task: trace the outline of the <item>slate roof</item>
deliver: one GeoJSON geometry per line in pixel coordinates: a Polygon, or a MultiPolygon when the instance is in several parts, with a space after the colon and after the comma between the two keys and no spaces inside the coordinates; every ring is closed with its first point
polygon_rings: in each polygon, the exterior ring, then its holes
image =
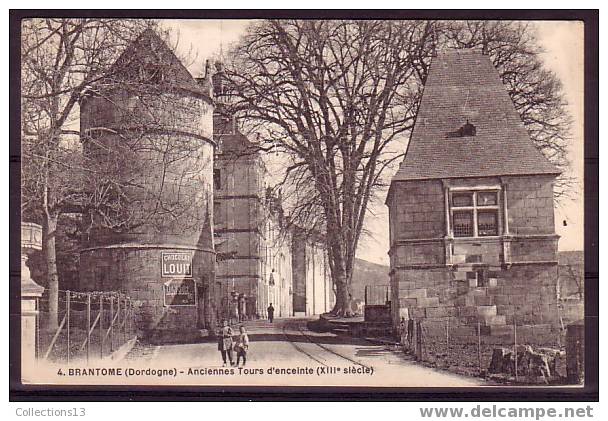
{"type": "Polygon", "coordinates": [[[198,96],[210,97],[208,90],[198,83],[175,54],[153,29],[147,29],[142,32],[125,50],[111,67],[107,73],[106,77],[121,81],[129,81],[138,82],[140,78],[140,69],[151,71],[162,70],[163,78],[159,85],[163,84],[174,87],[198,96]]]}
{"type": "Polygon", "coordinates": [[[222,153],[228,155],[232,154],[243,155],[243,156],[257,154],[259,150],[247,137],[239,131],[236,131],[236,133],[218,134],[215,135],[216,139],[221,140],[222,149],[222,153]]]}
{"type": "Polygon", "coordinates": [[[471,50],[449,50],[440,53],[432,60],[417,117],[405,157],[392,181],[494,176],[505,175],[558,174],[559,170],[534,146],[496,70],[487,55],[471,50]],[[460,137],[456,133],[467,121],[476,127],[476,135],[460,137]]]}

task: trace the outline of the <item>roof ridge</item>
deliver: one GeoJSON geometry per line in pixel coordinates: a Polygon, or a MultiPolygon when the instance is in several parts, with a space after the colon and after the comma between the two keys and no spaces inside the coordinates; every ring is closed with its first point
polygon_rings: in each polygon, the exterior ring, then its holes
{"type": "Polygon", "coordinates": [[[475,47],[459,48],[448,48],[437,50],[436,56],[445,55],[487,55],[483,50],[482,46],[473,46],[475,47]]]}

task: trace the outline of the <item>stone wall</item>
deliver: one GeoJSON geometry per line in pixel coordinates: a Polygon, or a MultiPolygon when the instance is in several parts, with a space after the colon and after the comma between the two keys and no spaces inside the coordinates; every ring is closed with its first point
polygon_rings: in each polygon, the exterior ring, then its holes
{"type": "Polygon", "coordinates": [[[442,237],[445,233],[444,198],[441,180],[426,180],[422,181],[396,182],[391,198],[393,205],[389,205],[390,209],[392,226],[392,240],[409,239],[416,239],[442,237]]]}
{"type": "MultiPolygon", "coordinates": [[[[169,332],[177,338],[204,327],[204,320],[214,321],[215,269],[215,256],[213,240],[213,158],[214,145],[211,132],[213,108],[210,99],[185,92],[164,93],[159,86],[153,96],[128,90],[110,90],[99,96],[92,95],[82,99],[80,111],[80,120],[83,144],[94,170],[109,171],[121,165],[111,176],[131,187],[133,179],[140,185],[120,191],[127,197],[117,215],[126,215],[117,230],[94,210],[85,218],[83,246],[80,256],[80,277],[78,289],[84,291],[120,291],[131,297],[137,304],[136,320],[138,329],[150,337],[160,332],[169,332]],[[193,278],[198,296],[194,306],[164,305],[163,284],[171,278],[161,278],[161,255],[162,251],[187,251],[192,253],[193,278]],[[125,136],[133,142],[124,141],[125,136]]],[[[97,180],[88,180],[86,188],[94,189],[97,180]]]]}
{"type": "Polygon", "coordinates": [[[288,233],[283,232],[282,210],[279,198],[263,188],[266,172],[264,164],[258,152],[249,150],[241,153],[240,149],[247,148],[248,141],[242,134],[221,135],[222,153],[217,156],[215,168],[218,185],[214,195],[215,213],[215,232],[219,241],[232,240],[231,250],[234,254],[218,263],[217,276],[226,291],[234,291],[247,295],[249,316],[266,318],[267,308],[271,302],[275,309],[275,317],[287,317],[293,313],[290,291],[292,290],[291,243],[288,233]]]}
{"type": "MultiPolygon", "coordinates": [[[[442,180],[395,182],[388,200],[391,238],[390,243],[392,310],[393,323],[397,326],[401,317],[408,317],[430,321],[450,319],[452,327],[467,329],[480,323],[484,334],[497,335],[511,335],[513,322],[520,326],[522,338],[542,334],[553,335],[561,323],[557,289],[557,238],[554,231],[552,191],[553,178],[549,176],[531,176],[448,180],[448,185],[460,188],[495,185],[507,190],[509,236],[462,238],[451,238],[446,234],[445,201],[442,180]]],[[[501,234],[504,233],[504,222],[500,221],[501,234]]],[[[505,218],[502,209],[498,218],[505,218]]],[[[499,202],[502,207],[502,193],[499,202]]]]}
{"type": "Polygon", "coordinates": [[[557,265],[515,265],[508,269],[492,271],[492,281],[484,286],[470,286],[469,281],[455,279],[456,272],[448,268],[440,269],[406,269],[396,270],[391,277],[391,286],[395,302],[392,314],[396,324],[401,316],[431,321],[449,318],[451,327],[476,327],[478,322],[482,325],[484,334],[501,335],[510,334],[514,321],[519,326],[535,326],[544,331],[553,331],[560,326],[560,314],[556,291],[557,265]]]}
{"type": "MultiPolygon", "coordinates": [[[[158,330],[165,330],[178,332],[205,328],[203,313],[203,296],[205,288],[214,288],[209,278],[213,276],[213,268],[215,256],[212,250],[204,250],[189,248],[165,248],[142,245],[138,246],[121,246],[87,249],[81,252],[80,290],[85,291],[120,291],[132,298],[137,309],[135,316],[136,325],[143,333],[158,330]],[[163,284],[170,279],[161,277],[161,255],[162,251],[188,251],[193,253],[192,268],[192,276],[197,286],[197,298],[195,306],[165,306],[163,284]]],[[[210,294],[215,293],[211,289],[210,294]]]]}
{"type": "Polygon", "coordinates": [[[320,244],[305,238],[304,233],[296,232],[292,240],[292,260],[291,264],[293,276],[293,312],[308,315],[316,315],[330,311],[335,303],[335,296],[325,249],[320,244]]]}
{"type": "Polygon", "coordinates": [[[294,236],[292,247],[292,267],[293,273],[292,277],[293,281],[293,308],[294,312],[305,313],[306,311],[306,246],[305,242],[294,236]]]}
{"type": "Polygon", "coordinates": [[[554,178],[551,176],[521,176],[517,177],[504,177],[507,187],[509,218],[509,229],[512,235],[541,234],[555,234],[554,217],[553,186],[554,178]]]}

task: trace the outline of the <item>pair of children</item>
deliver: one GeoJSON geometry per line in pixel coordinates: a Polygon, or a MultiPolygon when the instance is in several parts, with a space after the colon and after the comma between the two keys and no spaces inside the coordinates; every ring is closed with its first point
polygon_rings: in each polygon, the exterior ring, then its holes
{"type": "Polygon", "coordinates": [[[223,366],[226,366],[228,357],[231,366],[235,365],[233,362],[233,357],[232,350],[236,351],[237,357],[236,366],[239,365],[241,358],[243,359],[243,367],[246,363],[246,356],[249,345],[249,340],[244,326],[240,326],[240,334],[234,343],[232,328],[228,325],[228,321],[224,320],[222,329],[218,337],[218,349],[221,353],[223,362],[223,366]]]}

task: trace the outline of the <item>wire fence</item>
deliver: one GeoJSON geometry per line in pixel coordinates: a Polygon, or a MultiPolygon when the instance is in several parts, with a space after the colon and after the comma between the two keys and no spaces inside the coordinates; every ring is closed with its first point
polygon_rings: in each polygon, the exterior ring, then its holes
{"type": "Polygon", "coordinates": [[[43,296],[40,301],[39,321],[36,332],[37,338],[37,357],[43,360],[67,362],[79,360],[89,360],[107,357],[136,335],[134,303],[129,296],[116,292],[89,292],[59,291],[56,322],[53,318],[50,309],[48,295],[43,296]]]}
{"type": "Polygon", "coordinates": [[[364,300],[366,306],[377,305],[385,305],[390,302],[390,286],[386,285],[366,285],[364,292],[364,300]]]}
{"type": "Polygon", "coordinates": [[[458,325],[453,318],[447,317],[443,319],[408,319],[400,329],[400,341],[405,352],[412,355],[418,361],[430,366],[451,371],[460,374],[533,384],[544,383],[562,383],[566,377],[565,342],[565,331],[548,326],[534,326],[524,325],[518,326],[516,322],[510,325],[494,326],[485,326],[480,322],[470,325],[458,325]]]}

